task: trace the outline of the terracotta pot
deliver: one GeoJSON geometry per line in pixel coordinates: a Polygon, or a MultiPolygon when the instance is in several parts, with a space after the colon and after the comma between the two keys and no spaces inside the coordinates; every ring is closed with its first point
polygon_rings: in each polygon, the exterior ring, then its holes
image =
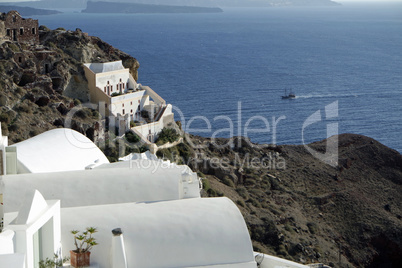
{"type": "Polygon", "coordinates": [[[76,268],[81,267],[85,267],[90,266],[90,256],[91,252],[78,253],[78,252],[71,250],[70,251],[70,265],[76,268]]]}

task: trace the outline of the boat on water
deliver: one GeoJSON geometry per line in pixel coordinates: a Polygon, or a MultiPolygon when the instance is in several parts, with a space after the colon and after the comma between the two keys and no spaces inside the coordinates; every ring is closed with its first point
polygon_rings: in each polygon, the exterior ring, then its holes
{"type": "Polygon", "coordinates": [[[282,99],[295,99],[296,97],[296,95],[290,90],[289,94],[287,94],[287,90],[285,88],[285,93],[282,97],[282,99]]]}

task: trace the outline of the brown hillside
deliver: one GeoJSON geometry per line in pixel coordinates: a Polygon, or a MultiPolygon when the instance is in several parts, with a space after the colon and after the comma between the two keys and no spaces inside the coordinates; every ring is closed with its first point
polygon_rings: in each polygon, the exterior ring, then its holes
{"type": "MultiPolygon", "coordinates": [[[[194,149],[188,142],[170,150],[161,151],[158,155],[173,158],[176,154],[184,157],[180,161],[187,161],[193,169],[205,174],[204,185],[205,196],[217,196],[224,195],[232,199],[242,211],[248,225],[255,249],[264,252],[304,263],[321,262],[339,267],[339,255],[342,267],[350,266],[379,267],[397,267],[402,261],[402,155],[370,138],[360,135],[344,134],[339,136],[339,167],[332,167],[316,159],[302,146],[289,145],[258,147],[244,138],[234,138],[231,145],[229,139],[220,139],[214,142],[207,138],[188,136],[191,144],[204,145],[202,149],[194,149]]],[[[324,153],[326,140],[309,145],[316,150],[324,153]]]]}

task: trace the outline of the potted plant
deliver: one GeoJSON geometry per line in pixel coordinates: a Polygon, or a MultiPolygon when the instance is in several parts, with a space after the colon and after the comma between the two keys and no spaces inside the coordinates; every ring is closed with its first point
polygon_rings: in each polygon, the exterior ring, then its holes
{"type": "Polygon", "coordinates": [[[95,239],[92,235],[97,232],[97,229],[93,227],[88,227],[85,231],[81,233],[76,230],[70,231],[74,236],[74,242],[76,249],[74,250],[70,250],[70,260],[71,266],[76,267],[74,268],[89,266],[90,264],[90,251],[92,247],[98,244],[95,239]]]}

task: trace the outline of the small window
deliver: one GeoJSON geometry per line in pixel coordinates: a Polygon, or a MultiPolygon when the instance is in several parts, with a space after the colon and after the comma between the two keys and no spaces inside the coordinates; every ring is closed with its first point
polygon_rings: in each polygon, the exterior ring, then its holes
{"type": "Polygon", "coordinates": [[[132,101],[131,100],[130,105],[132,105],[132,101]]]}
{"type": "Polygon", "coordinates": [[[122,113],[124,116],[125,112],[125,109],[122,109],[122,113]]]}
{"type": "Polygon", "coordinates": [[[7,29],[7,36],[11,36],[11,30],[9,29],[7,29]]]}
{"type": "Polygon", "coordinates": [[[124,103],[123,102],[122,107],[124,107],[124,103]]]}
{"type": "Polygon", "coordinates": [[[132,115],[133,112],[132,108],[130,112],[132,115]]]}
{"type": "Polygon", "coordinates": [[[104,91],[106,94],[106,87],[104,87],[104,91]]]}
{"type": "Polygon", "coordinates": [[[19,57],[18,60],[20,64],[22,61],[22,57],[19,57]]]}
{"type": "Polygon", "coordinates": [[[24,33],[24,29],[22,28],[20,28],[20,35],[23,35],[24,33]]]}
{"type": "Polygon", "coordinates": [[[36,33],[36,28],[32,28],[32,34],[35,35],[36,33]]]}

